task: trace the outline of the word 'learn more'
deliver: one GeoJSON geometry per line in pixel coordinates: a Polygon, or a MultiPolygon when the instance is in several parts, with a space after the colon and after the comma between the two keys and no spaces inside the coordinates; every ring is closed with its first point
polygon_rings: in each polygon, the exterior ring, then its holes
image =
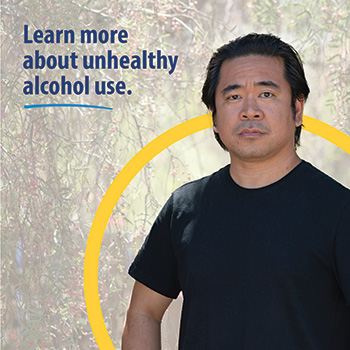
{"type": "MultiPolygon", "coordinates": [[[[74,30],[52,30],[48,29],[44,31],[38,29],[33,32],[32,36],[29,35],[28,25],[24,25],[24,44],[41,43],[51,44],[58,43],[63,43],[67,44],[71,43],[75,43],[75,34],[74,30]]],[[[110,43],[114,43],[118,42],[123,44],[127,43],[128,36],[128,32],[124,29],[120,30],[112,30],[108,31],[104,29],[99,31],[86,29],[80,31],[80,42],[89,44],[92,43],[100,43],[104,44],[108,42],[110,43]]]]}

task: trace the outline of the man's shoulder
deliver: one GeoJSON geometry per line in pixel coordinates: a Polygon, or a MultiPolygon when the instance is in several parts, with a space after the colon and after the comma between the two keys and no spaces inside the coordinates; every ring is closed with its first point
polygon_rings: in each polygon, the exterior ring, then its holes
{"type": "Polygon", "coordinates": [[[305,161],[303,161],[307,177],[305,177],[305,180],[307,180],[313,183],[317,186],[323,186],[330,187],[330,189],[333,189],[337,191],[348,192],[350,191],[350,189],[346,187],[336,180],[310,163],[305,161]]]}
{"type": "Polygon", "coordinates": [[[174,191],[173,195],[177,200],[186,198],[187,200],[191,200],[191,198],[200,196],[201,193],[205,192],[209,189],[214,190],[219,186],[224,186],[225,180],[229,171],[229,165],[226,166],[209,175],[205,176],[201,178],[187,183],[183,185],[174,191]]]}
{"type": "Polygon", "coordinates": [[[345,201],[350,202],[350,189],[346,187],[336,180],[310,163],[303,161],[304,172],[302,173],[300,178],[301,186],[304,190],[310,192],[315,195],[315,198],[319,198],[321,197],[326,198],[331,201],[345,201]]]}

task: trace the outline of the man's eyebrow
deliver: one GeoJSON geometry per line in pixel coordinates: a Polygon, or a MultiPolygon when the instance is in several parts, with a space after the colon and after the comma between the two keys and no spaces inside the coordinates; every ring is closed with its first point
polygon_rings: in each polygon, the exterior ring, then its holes
{"type": "MultiPolygon", "coordinates": [[[[262,81],[261,81],[254,83],[254,86],[262,86],[273,87],[279,90],[281,89],[279,85],[274,82],[270,80],[264,80],[262,81]]],[[[223,94],[224,94],[229,91],[238,89],[243,87],[243,85],[239,84],[231,84],[227,86],[220,92],[223,94]]]]}
{"type": "Polygon", "coordinates": [[[266,80],[268,81],[261,81],[254,83],[254,86],[262,86],[273,87],[279,90],[281,89],[279,85],[274,82],[270,80],[266,80]]]}
{"type": "Polygon", "coordinates": [[[238,84],[231,84],[227,86],[220,92],[223,94],[224,94],[229,91],[238,89],[242,87],[242,85],[238,84]]]}

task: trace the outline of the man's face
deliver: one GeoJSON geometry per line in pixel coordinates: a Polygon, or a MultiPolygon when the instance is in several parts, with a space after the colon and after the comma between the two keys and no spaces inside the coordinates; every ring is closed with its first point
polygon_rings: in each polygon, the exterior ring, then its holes
{"type": "Polygon", "coordinates": [[[284,76],[284,63],[281,58],[256,55],[245,56],[223,62],[220,73],[220,80],[216,90],[215,100],[216,104],[216,112],[214,130],[218,134],[230,153],[231,161],[238,159],[244,161],[262,161],[274,158],[277,161],[294,153],[294,139],[295,127],[302,124],[303,101],[296,100],[296,111],[295,116],[291,106],[291,90],[288,82],[284,76]]]}

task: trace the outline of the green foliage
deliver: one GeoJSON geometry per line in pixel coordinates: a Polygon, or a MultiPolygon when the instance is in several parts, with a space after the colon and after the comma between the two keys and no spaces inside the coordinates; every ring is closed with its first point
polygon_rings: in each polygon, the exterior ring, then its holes
{"type": "MultiPolygon", "coordinates": [[[[3,79],[4,93],[2,103],[2,148],[3,152],[2,183],[2,324],[5,329],[2,336],[3,349],[91,349],[97,347],[88,322],[83,295],[83,261],[86,242],[93,217],[104,194],[114,178],[132,156],[158,134],[183,118],[186,89],[195,89],[195,85],[183,87],[183,79],[195,79],[189,69],[185,68],[186,62],[199,55],[203,49],[198,32],[195,38],[190,29],[200,17],[194,5],[172,2],[116,1],[76,2],[62,1],[58,2],[24,1],[17,6],[4,5],[3,30],[3,79]],[[126,72],[123,78],[119,71],[88,71],[91,80],[117,80],[122,78],[133,88],[133,95],[128,99],[120,97],[87,96],[84,103],[114,107],[114,112],[73,108],[55,108],[24,110],[23,105],[33,103],[49,103],[46,96],[25,97],[22,92],[23,82],[39,74],[42,79],[57,79],[63,72],[45,70],[41,72],[22,69],[23,55],[32,54],[36,48],[43,54],[64,54],[74,50],[79,54],[100,54],[112,49],[119,54],[156,49],[178,54],[175,45],[181,42],[192,47],[182,56],[181,69],[170,77],[167,72],[153,71],[126,72]],[[84,28],[105,29],[123,28],[129,30],[129,45],[23,45],[23,24],[29,24],[31,29],[73,29],[77,32],[84,28]],[[169,114],[168,121],[162,114],[169,114]]],[[[99,284],[101,306],[113,339],[118,345],[130,288],[126,272],[132,257],[143,238],[160,205],[155,195],[157,190],[151,180],[154,170],[148,165],[118,203],[107,227],[100,256],[99,284]]],[[[63,96],[49,96],[50,103],[62,102],[63,96]]],[[[171,166],[163,169],[164,180],[175,169],[171,166]]],[[[73,80],[77,78],[76,71],[67,71],[66,76],[73,80]]],[[[79,97],[64,97],[70,103],[79,103],[79,97]]]]}

